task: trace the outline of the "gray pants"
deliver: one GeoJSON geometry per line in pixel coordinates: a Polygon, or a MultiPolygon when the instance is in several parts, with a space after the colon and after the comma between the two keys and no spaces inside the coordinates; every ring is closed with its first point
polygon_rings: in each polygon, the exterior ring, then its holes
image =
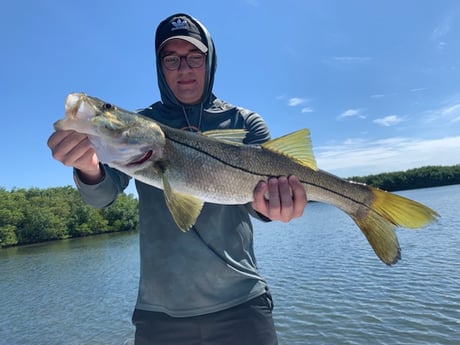
{"type": "Polygon", "coordinates": [[[278,345],[277,337],[272,317],[273,304],[270,294],[264,294],[241,305],[222,311],[210,314],[193,317],[179,318],[174,318],[162,313],[145,311],[136,309],[133,315],[133,323],[136,327],[135,345],[244,345],[278,345]]]}

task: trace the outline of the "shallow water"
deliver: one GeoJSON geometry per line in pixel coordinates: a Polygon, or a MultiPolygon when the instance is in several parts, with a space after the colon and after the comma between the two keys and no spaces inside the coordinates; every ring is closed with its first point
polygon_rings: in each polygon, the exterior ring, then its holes
{"type": "MultiPolygon", "coordinates": [[[[359,230],[347,216],[333,207],[317,203],[309,204],[303,217],[289,224],[275,222],[268,224],[255,223],[255,246],[259,267],[269,283],[275,302],[274,316],[281,345],[307,344],[458,344],[460,337],[460,218],[458,211],[460,200],[460,185],[445,187],[407,191],[399,193],[424,203],[438,211],[442,217],[438,222],[420,231],[397,229],[403,258],[396,266],[388,267],[379,261],[359,230]]],[[[0,250],[0,344],[93,344],[122,345],[125,340],[133,337],[134,329],[130,321],[137,291],[138,273],[138,239],[136,233],[104,235],[89,238],[68,240],[0,250]]]]}

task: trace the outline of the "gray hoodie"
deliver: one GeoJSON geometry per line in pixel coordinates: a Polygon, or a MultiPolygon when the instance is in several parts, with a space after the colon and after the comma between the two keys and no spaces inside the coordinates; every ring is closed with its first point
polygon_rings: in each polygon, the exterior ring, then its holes
{"type": "MultiPolygon", "coordinates": [[[[220,311],[245,302],[266,292],[266,282],[258,273],[253,247],[253,230],[250,215],[260,218],[250,205],[228,205],[205,204],[201,213],[194,227],[186,233],[180,232],[171,216],[165,202],[162,190],[136,181],[139,198],[140,233],[140,280],[136,308],[148,311],[163,312],[175,317],[183,317],[200,315],[220,311]]],[[[204,26],[188,15],[179,14],[186,17],[199,27],[202,40],[208,47],[206,71],[206,86],[201,105],[183,106],[174,96],[167,85],[157,55],[157,69],[161,100],[139,112],[174,128],[187,128],[187,122],[184,115],[185,110],[191,124],[201,123],[200,130],[243,128],[249,131],[244,142],[253,144],[263,142],[269,139],[269,132],[265,123],[258,114],[242,108],[233,106],[215,97],[212,92],[216,62],[216,53],[211,37],[204,26]]],[[[96,207],[104,207],[112,203],[116,197],[128,185],[129,177],[114,169],[104,166],[105,179],[97,185],[84,185],[75,173],[80,194],[86,202],[96,207]]]]}

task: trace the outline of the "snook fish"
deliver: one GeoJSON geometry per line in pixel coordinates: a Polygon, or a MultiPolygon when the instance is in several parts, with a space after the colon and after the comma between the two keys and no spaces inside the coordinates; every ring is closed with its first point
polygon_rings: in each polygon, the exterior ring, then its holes
{"type": "Polygon", "coordinates": [[[164,190],[165,199],[172,216],[180,229],[185,232],[192,227],[200,213],[204,202],[223,204],[243,204],[253,201],[253,190],[258,182],[274,176],[293,175],[298,177],[305,189],[309,200],[332,204],[347,213],[363,232],[376,254],[387,265],[395,264],[400,258],[400,249],[394,227],[420,228],[435,220],[439,215],[431,209],[415,201],[362,184],[347,181],[317,168],[312,151],[309,130],[303,129],[260,145],[246,145],[241,144],[246,132],[242,130],[217,130],[199,134],[171,128],[146,117],[121,109],[114,105],[81,93],[68,94],[65,106],[65,117],[54,124],[55,130],[73,130],[87,135],[94,146],[100,161],[129,175],[136,179],[164,190]]]}

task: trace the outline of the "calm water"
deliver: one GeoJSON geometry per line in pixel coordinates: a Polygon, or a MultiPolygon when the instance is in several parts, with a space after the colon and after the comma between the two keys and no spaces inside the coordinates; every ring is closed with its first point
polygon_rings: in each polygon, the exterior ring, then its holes
{"type": "MultiPolygon", "coordinates": [[[[346,215],[332,207],[320,204],[310,204],[304,217],[286,225],[278,223],[264,224],[256,223],[256,251],[260,268],[270,285],[275,301],[274,315],[281,345],[310,344],[460,344],[460,185],[454,186],[401,192],[401,194],[422,202],[438,211],[442,217],[439,222],[421,231],[398,229],[403,258],[395,267],[387,267],[376,258],[360,231],[346,215]]],[[[136,297],[138,276],[138,239],[136,233],[109,235],[0,250],[0,344],[95,344],[122,345],[125,340],[133,337],[134,329],[129,321],[136,297]]]]}

